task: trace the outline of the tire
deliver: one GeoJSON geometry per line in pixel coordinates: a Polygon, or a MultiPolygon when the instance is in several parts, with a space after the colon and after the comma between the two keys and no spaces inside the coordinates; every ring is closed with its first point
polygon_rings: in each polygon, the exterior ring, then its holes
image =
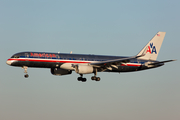
{"type": "Polygon", "coordinates": [[[86,78],[84,78],[83,77],[82,82],[86,82],[86,78]]]}
{"type": "Polygon", "coordinates": [[[96,80],[96,78],[97,77],[93,76],[92,75],[91,80],[96,80]]]}
{"type": "Polygon", "coordinates": [[[100,81],[100,77],[98,77],[97,76],[96,81],[100,81]]]}
{"type": "Polygon", "coordinates": [[[78,77],[77,79],[78,81],[82,81],[82,77],[78,77]]]}
{"type": "Polygon", "coordinates": [[[24,77],[27,78],[30,76],[27,74],[25,74],[24,77]]]}

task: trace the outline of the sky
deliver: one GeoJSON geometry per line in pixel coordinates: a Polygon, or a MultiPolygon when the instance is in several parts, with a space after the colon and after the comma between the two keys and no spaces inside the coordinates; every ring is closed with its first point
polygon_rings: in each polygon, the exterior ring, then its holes
{"type": "Polygon", "coordinates": [[[30,0],[0,0],[0,52],[1,56],[0,63],[0,119],[3,120],[60,120],[90,120],[94,119],[103,120],[107,120],[111,119],[116,120],[167,120],[171,119],[176,120],[180,120],[180,80],[179,67],[180,63],[179,48],[180,42],[179,38],[180,26],[180,17],[179,13],[180,9],[180,1],[176,0],[150,0],[146,1],[140,0],[135,1],[131,0],[126,1],[122,0],[30,0]],[[24,78],[24,72],[22,68],[9,66],[6,64],[6,60],[16,53],[26,51],[50,52],[75,53],[104,55],[133,56],[137,54],[159,30],[167,33],[157,59],[160,61],[172,59],[178,59],[174,62],[168,63],[161,67],[145,71],[125,73],[98,73],[97,77],[101,77],[101,81],[95,82],[90,79],[93,74],[84,75],[88,80],[84,83],[77,81],[78,74],[74,72],[70,75],[62,76],[55,76],[50,73],[50,69],[34,68],[28,68],[29,79],[24,78]]]}

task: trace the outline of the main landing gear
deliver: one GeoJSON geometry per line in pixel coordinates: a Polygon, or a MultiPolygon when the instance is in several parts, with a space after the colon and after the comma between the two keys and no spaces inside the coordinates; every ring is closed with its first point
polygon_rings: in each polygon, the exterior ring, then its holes
{"type": "MultiPolygon", "coordinates": [[[[91,79],[96,81],[100,81],[100,77],[96,77],[97,73],[97,69],[94,73],[94,76],[91,77],[91,79]]],[[[81,77],[78,77],[77,80],[79,81],[86,82],[88,80],[85,78],[83,78],[83,74],[80,74],[81,77]]]]}
{"type": "Polygon", "coordinates": [[[25,73],[24,77],[27,78],[30,76],[27,74],[27,69],[28,67],[27,66],[23,66],[22,69],[24,69],[24,73],[25,73]]]}
{"type": "Polygon", "coordinates": [[[91,79],[96,81],[100,81],[100,77],[92,76],[91,79]]]}
{"type": "MultiPolygon", "coordinates": [[[[86,82],[87,80],[87,79],[82,77],[82,74],[81,77],[78,77],[77,80],[82,82],[86,82]]],[[[91,79],[96,81],[100,81],[100,77],[92,76],[91,79]]]]}
{"type": "Polygon", "coordinates": [[[85,78],[83,78],[83,74],[80,74],[81,77],[78,77],[77,80],[79,81],[86,82],[87,79],[85,78]]]}
{"type": "Polygon", "coordinates": [[[97,73],[97,68],[95,72],[94,71],[94,76],[91,77],[91,79],[96,81],[100,81],[100,77],[96,77],[97,73]]]}

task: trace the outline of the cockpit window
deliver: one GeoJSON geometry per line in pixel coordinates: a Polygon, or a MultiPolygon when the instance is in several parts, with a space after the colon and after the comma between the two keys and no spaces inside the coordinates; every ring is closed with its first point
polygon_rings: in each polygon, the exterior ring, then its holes
{"type": "Polygon", "coordinates": [[[19,56],[14,55],[10,58],[19,58],[19,56]]]}

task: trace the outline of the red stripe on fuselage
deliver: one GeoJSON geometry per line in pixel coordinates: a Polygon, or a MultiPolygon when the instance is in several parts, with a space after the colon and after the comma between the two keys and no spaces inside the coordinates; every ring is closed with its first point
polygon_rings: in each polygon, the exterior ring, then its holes
{"type": "MultiPolygon", "coordinates": [[[[63,60],[59,60],[45,59],[27,59],[17,58],[19,59],[15,58],[11,58],[7,60],[12,61],[24,61],[39,62],[47,62],[58,63],[56,62],[63,63],[90,63],[92,62],[82,61],[75,61],[71,60],[69,61],[63,60]]],[[[121,66],[133,66],[137,67],[141,66],[141,64],[129,63],[125,64],[121,64],[121,66]]]]}
{"type": "Polygon", "coordinates": [[[60,60],[56,60],[48,59],[50,60],[46,59],[11,59],[13,58],[9,59],[8,60],[12,61],[10,60],[17,61],[25,61],[38,62],[53,62],[66,63],[89,63],[91,62],[79,61],[68,61],[62,60],[64,61],[60,60]]]}

